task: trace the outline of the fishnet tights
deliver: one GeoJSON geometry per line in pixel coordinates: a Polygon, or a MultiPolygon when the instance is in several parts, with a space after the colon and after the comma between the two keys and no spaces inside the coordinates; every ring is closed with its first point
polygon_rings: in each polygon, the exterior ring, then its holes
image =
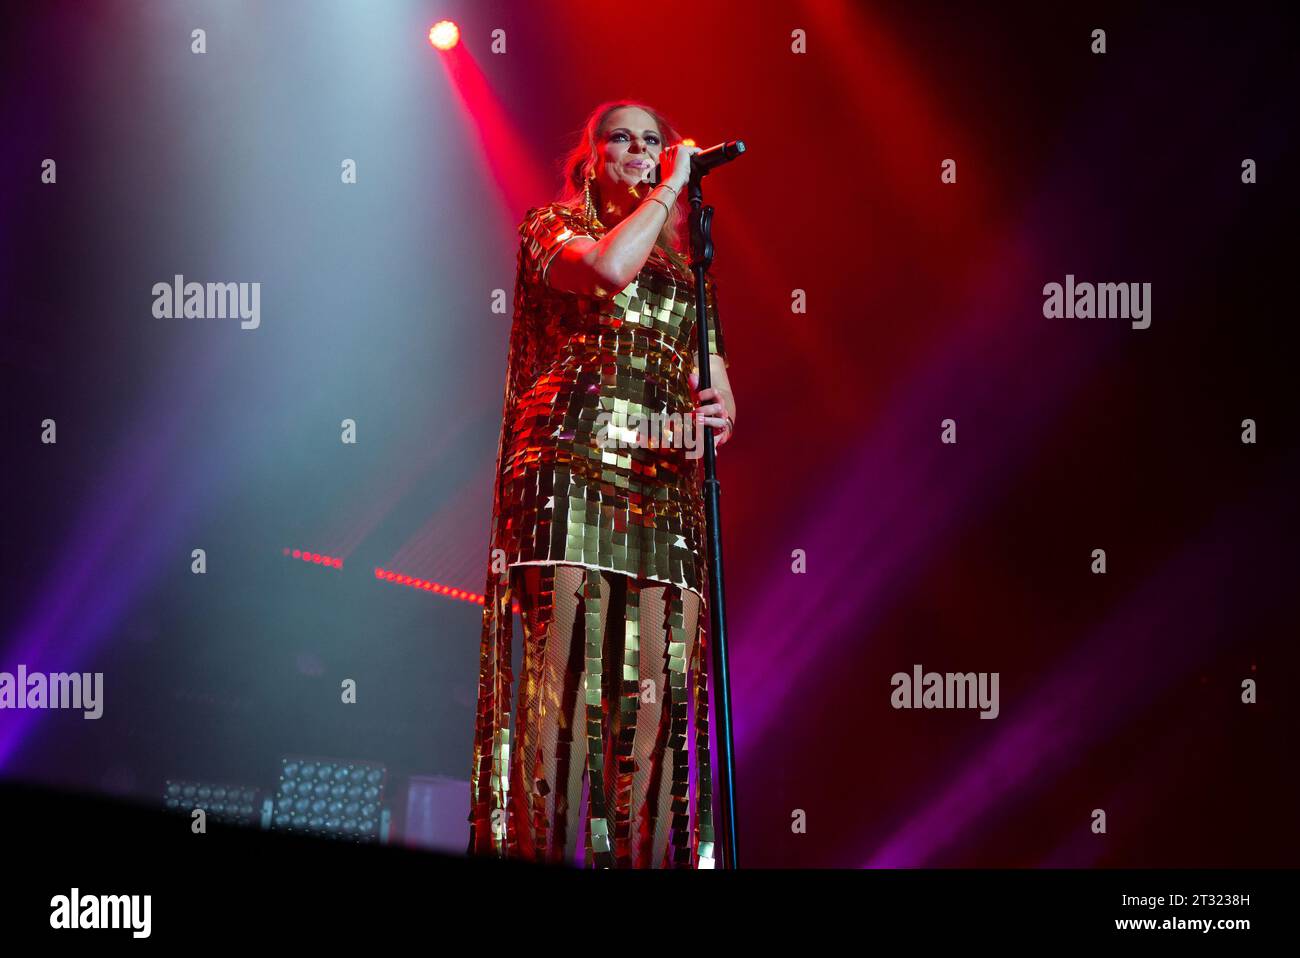
{"type": "MultiPolygon", "coordinates": [[[[586,837],[585,865],[591,868],[590,840],[580,816],[587,761],[585,635],[583,591],[587,570],[580,566],[558,564],[550,566],[522,565],[511,569],[524,627],[524,663],[519,673],[509,790],[512,821],[516,828],[519,856],[537,861],[575,863],[579,836],[586,837]],[[544,594],[550,576],[554,577],[553,600],[544,594]]],[[[639,601],[628,602],[629,578],[617,573],[601,572],[599,612],[602,639],[602,697],[605,719],[603,790],[612,846],[616,831],[617,745],[624,730],[619,709],[626,622],[639,617],[639,687],[632,738],[632,761],[628,831],[616,867],[657,868],[668,866],[671,822],[672,750],[669,745],[668,641],[683,642],[687,664],[694,650],[701,602],[696,593],[648,580],[639,580],[639,601]],[[669,594],[680,595],[681,621],[670,636],[666,621],[669,594]]]]}

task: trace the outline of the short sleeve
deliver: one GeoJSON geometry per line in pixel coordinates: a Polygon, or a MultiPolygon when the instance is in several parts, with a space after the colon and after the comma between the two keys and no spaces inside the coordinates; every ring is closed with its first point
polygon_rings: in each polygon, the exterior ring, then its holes
{"type": "Polygon", "coordinates": [[[533,285],[545,285],[547,272],[554,258],[568,242],[581,236],[592,238],[584,232],[575,229],[576,224],[572,218],[557,210],[557,206],[551,205],[529,210],[518,228],[522,240],[520,266],[525,280],[533,285]]]}
{"type": "Polygon", "coordinates": [[[725,366],[730,366],[727,358],[722,321],[717,307],[716,286],[712,276],[706,273],[705,280],[706,301],[708,305],[709,337],[709,355],[719,355],[723,360],[725,366]]]}

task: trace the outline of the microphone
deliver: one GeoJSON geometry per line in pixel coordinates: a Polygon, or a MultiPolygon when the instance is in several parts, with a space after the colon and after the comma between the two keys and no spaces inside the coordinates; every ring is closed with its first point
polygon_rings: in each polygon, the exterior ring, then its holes
{"type": "MultiPolygon", "coordinates": [[[[746,151],[745,143],[739,140],[725,141],[691,156],[691,177],[702,177],[715,168],[734,160],[746,151]]],[[[655,163],[653,184],[658,185],[662,179],[661,164],[655,163]]]]}

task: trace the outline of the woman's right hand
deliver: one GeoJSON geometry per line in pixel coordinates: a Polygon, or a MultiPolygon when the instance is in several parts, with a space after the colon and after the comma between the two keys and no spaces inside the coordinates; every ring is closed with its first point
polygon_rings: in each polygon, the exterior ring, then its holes
{"type": "Polygon", "coordinates": [[[702,152],[701,147],[676,144],[663,149],[659,160],[661,173],[660,184],[665,184],[680,192],[690,178],[691,168],[690,155],[702,152]]]}

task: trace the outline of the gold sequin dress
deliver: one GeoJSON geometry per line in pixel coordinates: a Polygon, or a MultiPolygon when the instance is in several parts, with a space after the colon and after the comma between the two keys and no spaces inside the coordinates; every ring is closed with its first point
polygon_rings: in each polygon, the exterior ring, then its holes
{"type": "MultiPolygon", "coordinates": [[[[471,776],[470,853],[509,856],[517,845],[515,816],[509,813],[512,606],[510,565],[563,563],[585,567],[586,695],[589,846],[599,867],[614,863],[609,821],[618,810],[606,808],[601,785],[607,709],[636,710],[636,675],[611,676],[601,685],[599,586],[602,570],[670,584],[668,618],[681,621],[680,589],[693,590],[702,600],[692,662],[685,662],[685,643],[677,643],[670,686],[671,743],[677,750],[671,782],[674,866],[712,868],[714,843],[708,737],[705,524],[700,450],[631,444],[610,448],[603,423],[626,424],[694,409],[687,375],[697,363],[694,277],[656,245],[634,282],[609,296],[588,296],[554,290],[543,281],[553,259],[566,242],[581,235],[599,240],[606,228],[585,212],[554,203],[529,210],[518,229],[521,237],[496,477],[481,644],[479,692],[471,776]],[[694,832],[690,833],[686,741],[689,688],[695,689],[696,803],[694,832]]],[[[711,314],[709,352],[726,358],[712,277],[705,276],[711,314]]]]}

